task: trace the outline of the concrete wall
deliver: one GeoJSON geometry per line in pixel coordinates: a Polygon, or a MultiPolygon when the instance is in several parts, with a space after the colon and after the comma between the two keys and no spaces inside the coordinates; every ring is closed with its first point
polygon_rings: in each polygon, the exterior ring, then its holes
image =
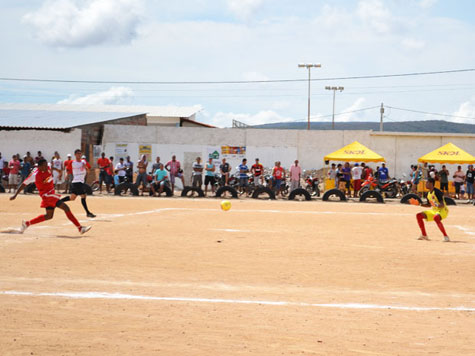
{"type": "MultiPolygon", "coordinates": [[[[287,168],[298,158],[304,169],[319,169],[324,166],[323,157],[328,154],[356,140],[385,157],[391,176],[400,176],[404,173],[409,173],[410,165],[417,163],[418,158],[446,143],[451,142],[470,153],[475,155],[475,135],[447,134],[382,133],[369,131],[329,131],[238,129],[218,129],[202,128],[140,127],[113,125],[105,125],[103,144],[107,155],[114,155],[115,143],[128,143],[129,153],[133,160],[138,160],[138,144],[152,144],[152,157],[160,156],[162,161],[168,161],[173,153],[183,163],[186,152],[201,153],[202,158],[206,158],[208,154],[208,147],[225,145],[236,146],[246,146],[248,161],[253,162],[256,157],[260,158],[262,164],[266,167],[271,167],[277,159],[287,168]]],[[[237,165],[238,161],[231,162],[233,168],[237,165]]],[[[452,173],[456,168],[448,166],[452,173]]],[[[374,169],[378,164],[371,163],[374,169]]]]}
{"type": "Polygon", "coordinates": [[[22,157],[29,150],[34,158],[38,151],[42,151],[44,157],[49,160],[53,156],[54,151],[58,151],[64,160],[69,152],[73,154],[75,149],[81,148],[81,129],[75,129],[68,133],[58,131],[42,130],[0,130],[0,150],[2,157],[11,159],[12,155],[19,153],[22,157]]]}

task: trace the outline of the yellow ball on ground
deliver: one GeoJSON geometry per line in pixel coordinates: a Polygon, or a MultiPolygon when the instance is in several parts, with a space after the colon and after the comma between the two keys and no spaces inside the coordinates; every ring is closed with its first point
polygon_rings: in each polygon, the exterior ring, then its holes
{"type": "Polygon", "coordinates": [[[221,202],[221,209],[225,211],[226,211],[230,210],[231,206],[231,202],[227,200],[225,200],[221,202]]]}

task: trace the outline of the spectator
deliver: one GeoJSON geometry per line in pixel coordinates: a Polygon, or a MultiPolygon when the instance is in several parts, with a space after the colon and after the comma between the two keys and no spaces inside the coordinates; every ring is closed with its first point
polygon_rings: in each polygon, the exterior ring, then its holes
{"type": "Polygon", "coordinates": [[[32,168],[30,162],[26,160],[26,156],[27,157],[25,154],[23,161],[23,162],[21,165],[21,182],[23,182],[28,176],[32,168]]]}
{"type": "Polygon", "coordinates": [[[411,178],[411,186],[413,193],[417,194],[418,189],[418,185],[420,181],[422,178],[422,172],[421,167],[419,164],[418,166],[414,165],[413,168],[413,170],[411,178]]]}
{"type": "Polygon", "coordinates": [[[356,162],[354,166],[351,170],[351,173],[353,181],[354,191],[354,197],[356,198],[361,187],[361,178],[363,170],[363,168],[357,163],[356,162]]]}
{"type": "Polygon", "coordinates": [[[201,158],[197,157],[195,162],[193,163],[192,168],[193,169],[192,176],[192,187],[201,188],[203,182],[202,179],[203,168],[203,164],[201,164],[201,158]]]}
{"type": "Polygon", "coordinates": [[[387,181],[390,177],[388,172],[388,168],[386,166],[384,162],[382,163],[382,167],[378,169],[378,179],[381,181],[387,181]]]}
{"type": "Polygon", "coordinates": [[[254,185],[263,185],[264,182],[263,177],[263,173],[264,169],[263,165],[259,163],[259,158],[257,158],[255,159],[255,163],[251,168],[251,173],[253,174],[254,180],[254,185]]]}
{"type": "MultiPolygon", "coordinates": [[[[168,173],[164,168],[164,166],[161,162],[158,169],[153,173],[154,177],[154,183],[150,186],[152,191],[155,197],[158,189],[158,196],[160,196],[163,191],[163,187],[168,183],[168,173]]],[[[157,156],[158,160],[160,159],[157,156]]]]}
{"type": "Polygon", "coordinates": [[[429,169],[427,161],[426,163],[425,161],[423,165],[420,169],[422,174],[422,179],[426,182],[429,176],[429,169]]]}
{"type": "Polygon", "coordinates": [[[170,178],[172,193],[174,192],[175,182],[175,178],[177,177],[181,179],[183,186],[185,185],[184,180],[183,171],[181,168],[180,162],[177,160],[175,155],[173,155],[171,160],[165,164],[165,169],[170,172],[170,178]]]}
{"type": "Polygon", "coordinates": [[[37,155],[35,158],[35,164],[37,164],[39,160],[44,159],[43,155],[42,157],[42,153],[43,152],[39,151],[38,150],[37,155]]]}
{"type": "Polygon", "coordinates": [[[335,187],[337,187],[336,178],[337,171],[335,163],[333,163],[332,162],[331,167],[328,171],[327,175],[328,179],[336,181],[335,182],[335,187]]]}
{"type": "Polygon", "coordinates": [[[239,182],[240,192],[241,196],[245,191],[248,196],[249,194],[248,185],[248,176],[247,174],[249,171],[247,164],[247,159],[244,158],[238,168],[239,168],[239,182]]]}
{"type": "Polygon", "coordinates": [[[283,197],[282,189],[281,185],[283,180],[285,183],[285,172],[281,165],[280,161],[276,161],[276,165],[273,169],[272,173],[273,181],[273,187],[276,192],[276,197],[280,192],[282,197],[283,197]]]}
{"type": "Polygon", "coordinates": [[[126,177],[126,172],[127,168],[124,162],[124,159],[121,157],[115,168],[116,174],[118,177],[117,182],[118,180],[119,184],[124,182],[126,177]]]}
{"type": "Polygon", "coordinates": [[[445,165],[442,165],[442,167],[438,174],[440,181],[440,190],[445,194],[443,195],[448,195],[448,187],[449,179],[448,181],[449,175],[449,171],[447,170],[445,165]]]}
{"type": "Polygon", "coordinates": [[[59,191],[60,187],[60,186],[63,182],[62,177],[63,179],[63,171],[64,167],[63,166],[63,162],[60,157],[59,153],[55,150],[54,156],[51,163],[53,179],[53,181],[56,191],[59,191]]]}
{"type": "Polygon", "coordinates": [[[111,171],[110,167],[111,165],[111,161],[106,157],[104,152],[101,152],[101,157],[97,160],[97,164],[100,170],[99,175],[99,190],[101,195],[102,193],[102,188],[103,182],[106,186],[106,189],[109,194],[110,190],[110,183],[109,172],[111,171]]]}
{"type": "Polygon", "coordinates": [[[70,189],[72,181],[73,176],[72,165],[73,160],[71,158],[71,154],[68,154],[67,156],[67,160],[64,161],[64,166],[66,175],[65,184],[65,189],[64,194],[66,194],[70,189]]]}
{"type": "Polygon", "coordinates": [[[473,165],[469,165],[466,174],[465,178],[466,186],[467,198],[469,199],[469,203],[472,203],[474,198],[474,184],[475,174],[475,170],[473,170],[473,165]]]}
{"type": "Polygon", "coordinates": [[[223,186],[224,185],[228,185],[229,178],[230,172],[230,167],[229,163],[227,163],[225,158],[222,159],[222,163],[220,166],[220,170],[222,177],[221,177],[223,186]]]}
{"type": "Polygon", "coordinates": [[[369,165],[365,165],[364,163],[362,164],[363,170],[363,177],[366,181],[367,180],[373,175],[373,171],[369,165]]]}
{"type": "Polygon", "coordinates": [[[3,169],[5,160],[3,158],[1,152],[0,153],[0,178],[2,177],[3,173],[3,169]]]}
{"type": "Polygon", "coordinates": [[[156,158],[156,162],[154,164],[153,162],[152,169],[152,174],[155,174],[156,170],[160,169],[160,165],[162,164],[160,161],[160,157],[157,156],[156,158]]]}
{"type": "Polygon", "coordinates": [[[125,171],[126,173],[124,180],[125,179],[129,182],[133,183],[133,163],[130,158],[130,156],[127,156],[126,159],[127,160],[123,163],[126,169],[125,171]]]}
{"type": "Polygon", "coordinates": [[[455,197],[458,199],[460,199],[461,187],[461,185],[463,185],[465,179],[465,175],[462,171],[461,168],[463,167],[459,166],[458,166],[456,171],[453,177],[454,178],[455,192],[456,193],[455,197]]]}
{"type": "Polygon", "coordinates": [[[9,178],[8,183],[9,187],[9,192],[11,192],[11,190],[15,191],[20,182],[19,181],[19,175],[21,167],[20,161],[19,161],[17,156],[13,155],[11,160],[10,161],[8,166],[10,170],[9,173],[9,178]]]}
{"type": "Polygon", "coordinates": [[[204,183],[205,187],[205,195],[207,195],[208,183],[211,187],[211,190],[213,194],[215,191],[215,166],[213,162],[213,159],[210,157],[208,162],[205,167],[205,179],[204,183]]]}
{"type": "Polygon", "coordinates": [[[35,162],[29,151],[27,151],[26,154],[25,158],[24,156],[24,161],[26,161],[30,164],[30,168],[34,168],[33,167],[35,163],[35,162]]]}
{"type": "Polygon", "coordinates": [[[292,191],[300,187],[300,181],[302,173],[302,170],[298,160],[295,160],[293,165],[290,168],[290,191],[292,191]]]}
{"type": "Polygon", "coordinates": [[[142,184],[142,188],[141,195],[143,196],[145,190],[147,186],[147,172],[148,162],[146,156],[147,155],[142,155],[141,159],[139,160],[137,164],[138,172],[135,184],[137,186],[137,190],[140,186],[140,184],[142,184]]]}
{"type": "Polygon", "coordinates": [[[351,196],[351,168],[349,164],[349,162],[346,162],[341,170],[342,176],[344,183],[344,190],[348,196],[351,196]]]}
{"type": "Polygon", "coordinates": [[[114,169],[114,158],[115,157],[111,156],[109,158],[110,163],[108,167],[107,166],[106,171],[107,177],[106,175],[107,180],[106,182],[107,184],[107,181],[112,188],[115,184],[114,169]]]}
{"type": "Polygon", "coordinates": [[[336,169],[335,178],[335,188],[340,190],[342,189],[340,185],[341,182],[343,177],[342,168],[342,164],[338,164],[336,169]]]}
{"type": "Polygon", "coordinates": [[[8,161],[4,161],[3,169],[2,170],[3,174],[1,177],[3,185],[7,188],[8,188],[8,182],[10,169],[9,167],[9,163],[8,161]]]}

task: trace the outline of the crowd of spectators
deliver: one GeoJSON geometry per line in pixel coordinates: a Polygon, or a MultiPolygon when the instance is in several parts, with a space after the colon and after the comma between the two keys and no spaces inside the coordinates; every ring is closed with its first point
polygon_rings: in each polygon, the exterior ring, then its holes
{"type": "MultiPolygon", "coordinates": [[[[266,185],[282,196],[288,178],[290,182],[289,192],[301,186],[303,172],[298,160],[287,170],[283,168],[280,161],[276,161],[273,168],[267,172],[257,157],[250,167],[245,159],[237,166],[233,177],[231,165],[223,158],[219,167],[211,157],[205,163],[198,156],[193,164],[190,178],[192,187],[204,188],[205,195],[209,192],[214,193],[217,185],[229,185],[232,178],[236,181],[235,185],[241,194],[250,194],[249,185],[266,185]]],[[[99,170],[98,182],[100,194],[104,187],[109,194],[113,187],[124,182],[135,183],[143,196],[145,189],[150,189],[153,195],[161,195],[167,185],[174,193],[176,179],[180,179],[183,187],[185,185],[185,175],[181,164],[174,154],[167,163],[162,162],[160,157],[156,157],[154,164],[148,162],[144,154],[136,164],[135,181],[134,180],[134,164],[129,156],[122,158],[115,164],[113,156],[107,157],[103,151],[96,163],[99,170]]],[[[456,199],[464,199],[475,200],[474,184],[475,171],[472,165],[468,165],[467,171],[463,171],[460,165],[452,176],[444,164],[439,171],[435,166],[426,164],[411,165],[410,182],[412,192],[417,193],[419,183],[431,177],[439,181],[441,191],[449,195],[449,182],[452,178],[456,199]]],[[[371,176],[382,183],[390,179],[389,171],[384,162],[373,170],[367,163],[356,163],[352,165],[347,162],[343,164],[331,164],[326,177],[335,182],[335,186],[349,196],[357,196],[363,182],[371,176]]],[[[0,152],[0,174],[4,187],[10,192],[14,191],[19,184],[25,180],[37,162],[45,157],[39,150],[34,158],[29,151],[22,157],[18,154],[13,155],[11,159],[3,158],[0,152]]],[[[49,160],[56,190],[67,192],[71,183],[72,175],[71,163],[72,159],[70,154],[63,160],[57,151],[49,160]]]]}

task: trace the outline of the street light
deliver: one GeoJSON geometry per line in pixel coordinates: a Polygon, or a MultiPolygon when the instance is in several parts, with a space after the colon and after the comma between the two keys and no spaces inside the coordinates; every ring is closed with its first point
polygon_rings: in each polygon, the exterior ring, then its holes
{"type": "Polygon", "coordinates": [[[340,86],[339,87],[333,86],[326,86],[325,89],[328,90],[332,90],[333,92],[333,106],[332,123],[332,130],[334,130],[335,118],[335,94],[337,90],[341,92],[344,90],[344,87],[340,86]]]}
{"type": "Polygon", "coordinates": [[[300,68],[307,68],[308,70],[308,122],[307,129],[310,130],[310,93],[311,73],[311,68],[320,68],[321,66],[321,64],[320,63],[314,64],[306,64],[302,63],[297,65],[300,68]]]}

